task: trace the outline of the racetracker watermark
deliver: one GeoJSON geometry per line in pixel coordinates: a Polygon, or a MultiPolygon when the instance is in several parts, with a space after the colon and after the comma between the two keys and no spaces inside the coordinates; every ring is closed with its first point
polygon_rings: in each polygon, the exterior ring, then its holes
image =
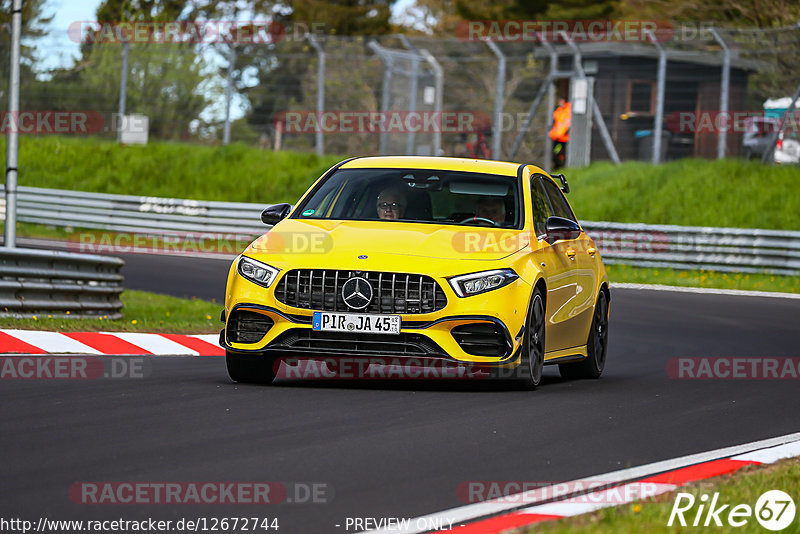
{"type": "Polygon", "coordinates": [[[591,230],[591,236],[603,254],[610,253],[647,254],[667,252],[672,241],[670,235],[664,232],[654,231],[627,231],[605,230],[591,230]]]}
{"type": "Polygon", "coordinates": [[[491,125],[491,119],[486,113],[473,111],[392,111],[344,110],[319,112],[302,110],[276,113],[273,123],[287,134],[323,133],[465,133],[484,131],[491,125]]]}
{"type": "Polygon", "coordinates": [[[74,252],[92,254],[117,254],[121,253],[164,254],[188,255],[201,253],[238,254],[252,242],[254,236],[248,234],[204,233],[179,232],[162,234],[154,233],[149,234],[93,232],[82,232],[75,234],[71,234],[67,240],[67,250],[74,252]]]}
{"type": "MultiPolygon", "coordinates": [[[[700,133],[750,133],[765,134],[774,132],[781,117],[767,116],[764,111],[749,111],[741,110],[728,112],[710,111],[697,112],[693,111],[677,111],[669,113],[666,119],[666,123],[669,130],[675,133],[691,134],[700,133]],[[768,121],[774,123],[769,129],[758,126],[768,121]]],[[[787,115],[784,124],[784,131],[795,133],[800,132],[800,110],[787,115]]]]}
{"type": "Polygon", "coordinates": [[[649,42],[651,32],[658,41],[667,41],[673,38],[673,28],[670,22],[662,20],[613,20],[588,19],[584,20],[504,20],[500,21],[478,20],[460,22],[455,32],[459,38],[466,41],[535,42],[542,40],[546,42],[564,42],[565,38],[577,43],[610,41],[615,42],[649,42]]]}
{"type": "MultiPolygon", "coordinates": [[[[663,232],[651,231],[631,231],[591,230],[591,240],[571,241],[568,247],[578,252],[595,253],[599,250],[603,253],[656,254],[668,251],[671,240],[669,235],[663,232]]],[[[451,239],[451,245],[456,252],[465,253],[513,253],[527,246],[531,239],[530,234],[518,231],[480,231],[468,230],[454,233],[451,239]]],[[[554,245],[558,239],[571,239],[568,235],[552,232],[541,237],[554,245]]],[[[480,217],[472,217],[478,223],[482,222],[480,217]]]]}
{"type": "Polygon", "coordinates": [[[747,380],[775,380],[796,379],[800,378],[800,358],[782,357],[680,357],[671,359],[667,362],[666,369],[667,375],[673,379],[747,380]]]}
{"type": "Polygon", "coordinates": [[[82,380],[105,379],[143,379],[152,375],[152,363],[147,359],[139,357],[55,356],[8,356],[0,358],[0,380],[9,380],[29,379],[38,380],[82,380]]]}
{"type": "Polygon", "coordinates": [[[249,505],[280,504],[327,504],[333,500],[333,488],[330,484],[322,482],[270,482],[236,481],[222,482],[218,481],[148,482],[139,481],[121,482],[94,482],[76,482],[69,487],[68,494],[71,501],[77,504],[95,505],[100,504],[165,504],[169,505],[192,504],[245,504],[249,505]]]}
{"type": "Polygon", "coordinates": [[[56,134],[60,135],[69,134],[77,134],[82,135],[98,133],[104,131],[105,123],[103,115],[94,111],[63,111],[41,110],[25,110],[17,112],[3,112],[0,116],[0,133],[5,134],[11,133],[30,134],[56,134]]]}
{"type": "Polygon", "coordinates": [[[460,502],[469,504],[491,500],[496,500],[501,502],[525,504],[544,501],[569,499],[570,503],[594,503],[623,504],[628,502],[652,499],[662,492],[660,483],[637,482],[621,485],[617,483],[598,481],[585,482],[581,481],[565,482],[514,480],[499,481],[468,481],[460,483],[456,489],[456,496],[460,502]]]}
{"type": "Polygon", "coordinates": [[[116,113],[104,114],[94,111],[81,111],[25,110],[17,112],[1,112],[0,117],[0,134],[6,134],[12,132],[31,135],[86,135],[122,131],[133,133],[141,133],[146,131],[146,122],[138,115],[121,116],[116,113]]]}
{"type": "Polygon", "coordinates": [[[288,358],[276,361],[274,367],[277,378],[287,380],[349,380],[356,379],[425,380],[454,379],[477,380],[486,379],[491,377],[514,376],[515,369],[491,369],[484,365],[466,363],[462,365],[443,360],[419,358],[370,357],[366,358],[331,357],[329,358],[288,358]]]}
{"type": "Polygon", "coordinates": [[[138,43],[180,44],[184,43],[197,44],[226,43],[231,44],[274,44],[283,40],[301,41],[306,40],[309,35],[325,35],[327,24],[320,22],[284,24],[273,20],[253,20],[249,21],[227,20],[210,20],[206,21],[165,21],[161,22],[143,21],[134,22],[128,21],[74,21],[67,30],[69,39],[77,43],[107,44],[138,43]]]}

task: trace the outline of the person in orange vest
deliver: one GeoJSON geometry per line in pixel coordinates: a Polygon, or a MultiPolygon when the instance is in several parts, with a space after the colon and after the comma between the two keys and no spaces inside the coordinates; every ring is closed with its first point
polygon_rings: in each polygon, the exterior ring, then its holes
{"type": "Polygon", "coordinates": [[[562,168],[565,164],[566,146],[569,139],[569,129],[571,125],[571,103],[563,96],[558,98],[558,106],[553,113],[553,126],[549,132],[549,136],[553,142],[553,160],[554,169],[562,168]]]}

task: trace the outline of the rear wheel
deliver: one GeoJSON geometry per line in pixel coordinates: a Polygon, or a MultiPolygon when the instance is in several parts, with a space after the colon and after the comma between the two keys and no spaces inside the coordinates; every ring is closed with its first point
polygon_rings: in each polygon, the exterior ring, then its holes
{"type": "Polygon", "coordinates": [[[540,383],[542,377],[544,362],[545,336],[545,306],[540,288],[535,288],[529,308],[522,348],[522,360],[520,366],[522,386],[528,389],[535,389],[540,383]]]}
{"type": "Polygon", "coordinates": [[[608,327],[608,299],[605,291],[600,291],[595,308],[592,322],[587,343],[587,358],[577,363],[560,364],[559,369],[561,376],[566,379],[587,378],[599,378],[603,372],[607,353],[608,327]]]}
{"type": "Polygon", "coordinates": [[[261,384],[271,384],[275,377],[275,368],[278,363],[275,358],[257,354],[243,354],[226,351],[226,360],[227,370],[230,378],[236,382],[242,383],[261,384]]]}

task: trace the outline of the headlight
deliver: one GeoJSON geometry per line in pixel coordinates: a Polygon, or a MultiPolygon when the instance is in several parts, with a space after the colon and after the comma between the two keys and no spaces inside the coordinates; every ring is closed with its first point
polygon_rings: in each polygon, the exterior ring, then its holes
{"type": "Polygon", "coordinates": [[[456,276],[448,279],[449,282],[456,294],[460,297],[466,297],[500,288],[510,283],[520,277],[513,270],[509,269],[500,269],[456,276]]]}
{"type": "Polygon", "coordinates": [[[264,287],[269,287],[276,278],[280,270],[245,256],[241,256],[237,267],[239,274],[251,281],[264,287]]]}

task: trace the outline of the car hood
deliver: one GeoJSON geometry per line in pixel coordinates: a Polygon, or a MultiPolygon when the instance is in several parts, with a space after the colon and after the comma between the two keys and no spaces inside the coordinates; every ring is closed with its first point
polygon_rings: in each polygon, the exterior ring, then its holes
{"type": "Polygon", "coordinates": [[[353,259],[404,257],[409,258],[452,260],[495,261],[509,256],[530,244],[527,232],[511,229],[381,221],[302,220],[287,219],[274,226],[272,230],[255,240],[245,251],[246,255],[274,262],[284,260],[295,265],[319,264],[321,255],[325,255],[325,268],[338,268],[337,258],[346,259],[348,264],[353,259]]]}

